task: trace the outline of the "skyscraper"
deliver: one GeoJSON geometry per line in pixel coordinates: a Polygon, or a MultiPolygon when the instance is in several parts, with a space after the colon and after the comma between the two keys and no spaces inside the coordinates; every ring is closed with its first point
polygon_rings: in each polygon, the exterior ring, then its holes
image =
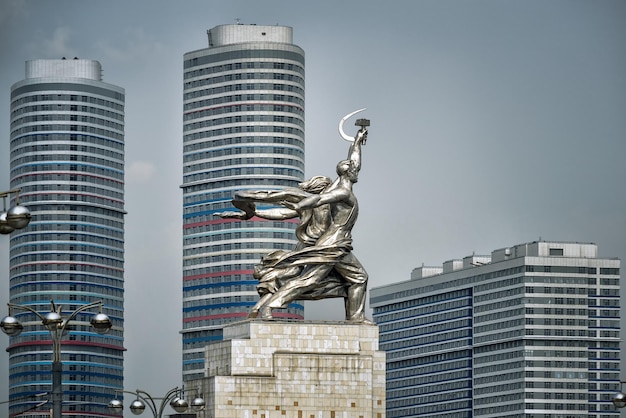
{"type": "MultiPolygon", "coordinates": [[[[61,348],[63,401],[63,413],[78,418],[111,416],[106,405],[123,386],[124,176],[124,89],[102,82],[100,62],[75,58],[69,59],[26,61],[26,78],[14,84],[11,90],[10,145],[10,188],[21,188],[21,201],[32,213],[32,221],[27,228],[14,231],[10,239],[10,303],[27,306],[41,313],[50,312],[52,299],[61,308],[64,317],[89,303],[101,301],[114,326],[108,334],[99,335],[88,324],[94,312],[82,312],[73,321],[69,333],[63,339],[61,348]]],[[[25,327],[21,335],[13,338],[8,349],[10,362],[9,388],[12,414],[22,413],[33,401],[32,395],[50,391],[51,381],[50,365],[53,353],[50,334],[33,313],[19,310],[13,313],[25,327]]],[[[50,406],[46,404],[39,414],[29,416],[49,417],[50,406]]]]}
{"type": "MultiPolygon", "coordinates": [[[[276,249],[291,249],[295,244],[295,222],[272,221],[255,218],[245,221],[223,219],[213,216],[216,211],[232,210],[231,200],[235,191],[247,189],[272,189],[297,186],[304,178],[304,51],[292,43],[292,28],[281,26],[236,25],[221,25],[208,30],[208,48],[186,53],[184,57],[183,170],[183,379],[187,381],[203,376],[204,348],[207,343],[221,339],[223,324],[245,318],[258,299],[255,281],[252,276],[253,268],[262,256],[276,249]]],[[[303,305],[295,303],[277,316],[298,319],[303,318],[303,305]]]]}
{"type": "Polygon", "coordinates": [[[410,280],[372,289],[370,301],[380,332],[380,349],[387,352],[387,417],[442,417],[446,418],[487,417],[543,418],[547,417],[592,418],[617,417],[619,413],[611,402],[612,395],[620,389],[620,338],[620,300],[619,296],[620,260],[598,258],[596,244],[552,242],[539,241],[496,250],[489,256],[470,256],[445,262],[442,267],[421,267],[414,270],[410,280]]]}

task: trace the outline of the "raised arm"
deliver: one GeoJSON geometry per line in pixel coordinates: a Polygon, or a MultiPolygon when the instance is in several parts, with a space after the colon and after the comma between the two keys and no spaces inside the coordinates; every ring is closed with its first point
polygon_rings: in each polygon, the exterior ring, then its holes
{"type": "Polygon", "coordinates": [[[362,127],[357,133],[353,141],[350,146],[348,154],[348,159],[352,161],[357,171],[361,170],[361,147],[365,144],[367,137],[368,132],[366,128],[362,127]]]}

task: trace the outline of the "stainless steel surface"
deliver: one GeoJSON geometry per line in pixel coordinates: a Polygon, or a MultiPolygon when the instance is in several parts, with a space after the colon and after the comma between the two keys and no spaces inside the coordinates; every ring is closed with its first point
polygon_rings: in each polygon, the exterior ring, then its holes
{"type": "Polygon", "coordinates": [[[251,311],[249,317],[260,316],[265,319],[272,319],[272,310],[286,307],[295,300],[341,297],[345,299],[346,321],[369,322],[365,317],[365,303],[368,274],[352,252],[352,229],[358,217],[358,201],[351,188],[358,180],[358,174],[361,168],[361,150],[367,139],[369,120],[359,119],[356,125],[361,127],[353,138],[346,135],[342,127],[346,120],[365,109],[360,109],[343,117],[339,123],[339,134],[350,142],[348,158],[337,163],[337,178],[333,181],[323,176],[317,176],[301,184],[299,189],[243,191],[235,193],[233,205],[242,210],[216,213],[219,217],[246,220],[256,216],[268,219],[279,220],[299,217],[301,222],[295,231],[300,243],[291,251],[278,250],[266,255],[255,268],[254,277],[259,280],[258,290],[261,298],[251,311]],[[273,209],[258,210],[254,202],[272,203],[281,206],[273,209]]]}

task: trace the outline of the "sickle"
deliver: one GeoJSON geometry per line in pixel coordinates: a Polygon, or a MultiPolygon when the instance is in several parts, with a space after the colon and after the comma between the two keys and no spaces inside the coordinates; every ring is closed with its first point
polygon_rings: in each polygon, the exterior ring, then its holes
{"type": "Polygon", "coordinates": [[[363,108],[350,113],[342,118],[339,123],[339,132],[342,138],[346,140],[346,141],[353,142],[354,138],[346,134],[343,129],[343,125],[345,121],[354,115],[362,111],[366,110],[366,108],[363,108]]]}

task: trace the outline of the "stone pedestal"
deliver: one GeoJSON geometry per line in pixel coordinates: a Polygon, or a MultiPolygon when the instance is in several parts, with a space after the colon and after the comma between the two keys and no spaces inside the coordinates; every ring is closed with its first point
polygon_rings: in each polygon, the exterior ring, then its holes
{"type": "Polygon", "coordinates": [[[205,354],[206,368],[202,391],[207,402],[207,411],[199,417],[222,418],[385,418],[385,353],[378,350],[378,329],[377,325],[355,324],[347,322],[263,320],[249,320],[224,326],[224,340],[208,346],[205,354]]]}

